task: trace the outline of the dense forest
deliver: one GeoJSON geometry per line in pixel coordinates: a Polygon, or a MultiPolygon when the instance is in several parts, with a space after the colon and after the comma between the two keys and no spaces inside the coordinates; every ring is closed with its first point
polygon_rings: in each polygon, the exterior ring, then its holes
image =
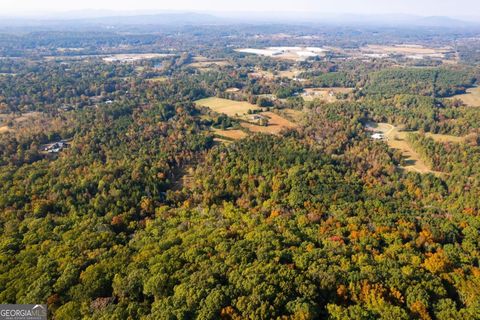
{"type": "MultiPolygon", "coordinates": [[[[234,28],[205,27],[131,35],[112,32],[41,32],[33,34],[1,34],[0,47],[6,58],[0,60],[0,130],[0,181],[0,303],[47,303],[51,319],[480,319],[480,109],[452,97],[476,86],[479,73],[474,54],[461,52],[456,65],[413,67],[399,59],[336,59],[332,56],[293,61],[241,54],[224,45],[244,47],[254,43],[255,30],[242,25],[243,43],[234,28]],[[406,141],[431,169],[431,173],[408,172],[404,154],[384,141],[375,141],[367,123],[387,123],[408,132],[406,141]],[[250,104],[246,118],[218,113],[194,102],[209,97],[250,104]],[[249,117],[268,113],[295,123],[273,135],[245,130],[253,125],[249,117]],[[111,63],[96,55],[132,52],[137,45],[137,53],[177,50],[165,57],[111,63]],[[306,92],[325,88],[330,101],[317,96],[307,100],[306,92]],[[82,48],[75,55],[62,53],[52,57],[58,47],[82,48]],[[243,139],[225,138],[219,132],[241,131],[243,139]],[[50,144],[66,143],[62,151],[48,152],[50,144]],[[334,95],[327,92],[340,86],[348,92],[334,95]],[[452,141],[434,140],[435,134],[447,135],[452,141]],[[285,73],[298,70],[294,77],[285,73]]],[[[367,29],[353,34],[350,43],[339,30],[321,44],[335,43],[349,49],[359,47],[372,34],[367,29]]],[[[279,40],[266,37],[287,27],[264,26],[264,39],[257,36],[256,45],[275,45],[279,40]]],[[[448,43],[454,35],[436,39],[426,29],[413,38],[437,45],[448,43]]],[[[384,39],[400,41],[412,33],[393,32],[384,39]]],[[[295,36],[305,36],[297,27],[289,28],[295,36]]]]}

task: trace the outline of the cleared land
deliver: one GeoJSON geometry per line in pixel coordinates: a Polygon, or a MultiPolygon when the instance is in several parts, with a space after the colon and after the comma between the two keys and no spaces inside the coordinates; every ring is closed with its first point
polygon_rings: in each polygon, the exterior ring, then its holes
{"type": "Polygon", "coordinates": [[[226,60],[220,59],[209,59],[205,57],[199,56],[197,56],[193,58],[193,62],[187,65],[190,67],[198,69],[202,69],[207,70],[211,68],[213,66],[221,66],[219,67],[231,65],[230,64],[230,62],[226,60]]]}
{"type": "Polygon", "coordinates": [[[354,90],[351,88],[331,87],[333,88],[306,88],[302,96],[305,101],[312,101],[318,99],[326,101],[330,103],[338,101],[336,95],[340,93],[348,94],[354,90]]]}
{"type": "Polygon", "coordinates": [[[248,110],[257,110],[261,109],[257,106],[243,101],[236,101],[214,97],[210,97],[212,98],[207,98],[195,101],[196,104],[200,106],[207,107],[218,113],[222,113],[232,117],[244,115],[248,114],[248,110]]]}
{"type": "MultiPolygon", "coordinates": [[[[250,132],[255,133],[278,134],[285,129],[292,129],[297,127],[297,124],[285,118],[278,114],[271,112],[261,112],[254,115],[247,112],[250,110],[261,110],[258,106],[245,102],[241,102],[213,97],[196,101],[196,105],[207,107],[216,112],[225,114],[241,121],[241,126],[250,132]],[[258,117],[268,120],[268,125],[266,126],[251,122],[253,117],[258,117]]],[[[224,142],[225,138],[235,140],[241,139],[247,136],[249,133],[242,130],[234,129],[223,130],[212,128],[213,132],[218,136],[217,141],[224,142]]],[[[301,111],[291,110],[283,110],[289,118],[293,119],[301,117],[303,113],[301,111]]],[[[259,120],[255,122],[261,122],[259,120]]]]}
{"type": "Polygon", "coordinates": [[[379,123],[377,124],[373,123],[369,125],[376,131],[382,132],[385,136],[387,140],[386,141],[390,148],[395,149],[401,151],[407,165],[403,167],[405,170],[410,171],[421,173],[423,174],[428,173],[435,173],[421,158],[419,154],[411,147],[406,138],[407,132],[400,131],[392,125],[385,123],[379,123]]]}
{"type": "Polygon", "coordinates": [[[328,50],[323,48],[317,47],[270,47],[261,49],[249,48],[244,48],[235,50],[238,52],[258,55],[270,57],[278,59],[289,60],[302,61],[307,59],[307,58],[319,56],[324,56],[328,50]]]}
{"type": "Polygon", "coordinates": [[[147,79],[145,79],[149,82],[151,82],[162,83],[168,81],[168,77],[164,77],[160,76],[162,77],[158,77],[147,79]]]}
{"type": "Polygon", "coordinates": [[[215,134],[221,137],[220,140],[225,140],[221,138],[222,137],[230,139],[237,140],[247,137],[247,133],[241,130],[235,129],[228,130],[224,130],[212,128],[215,134]]]}
{"type": "Polygon", "coordinates": [[[261,79],[262,78],[270,80],[281,78],[295,79],[296,80],[302,81],[302,79],[298,79],[298,75],[302,73],[303,71],[298,69],[294,69],[271,72],[273,71],[263,70],[256,68],[255,71],[248,73],[248,76],[251,78],[261,79]]]}
{"type": "Polygon", "coordinates": [[[172,56],[174,55],[170,54],[148,53],[143,53],[141,54],[119,54],[107,56],[103,58],[104,61],[109,62],[130,62],[149,59],[160,58],[172,56]]]}
{"type": "MultiPolygon", "coordinates": [[[[423,161],[418,153],[411,146],[407,139],[407,135],[410,133],[418,133],[416,132],[409,132],[401,131],[396,127],[387,123],[370,123],[366,126],[376,131],[383,133],[390,148],[400,150],[407,164],[404,169],[408,171],[412,171],[420,173],[433,173],[437,175],[442,173],[434,171],[423,161]]],[[[464,137],[459,137],[448,135],[426,133],[426,136],[430,137],[438,142],[452,142],[459,143],[464,141],[464,137]]]]}
{"type": "Polygon", "coordinates": [[[471,88],[467,90],[467,93],[459,95],[457,95],[451,98],[452,99],[458,99],[462,100],[465,105],[472,107],[480,107],[480,87],[474,87],[476,88],[471,88]]]}
{"type": "Polygon", "coordinates": [[[276,135],[280,134],[281,131],[285,129],[292,129],[297,127],[296,124],[272,112],[263,112],[259,114],[264,117],[268,118],[268,126],[264,126],[243,122],[241,126],[248,129],[249,131],[259,133],[275,134],[276,135]]]}
{"type": "Polygon", "coordinates": [[[9,115],[0,115],[0,133],[9,132],[14,132],[20,129],[24,129],[29,127],[30,121],[34,121],[42,119],[43,115],[41,112],[29,112],[19,115],[18,114],[14,115],[13,114],[9,115]],[[11,122],[11,127],[6,125],[7,122],[11,122]]]}
{"type": "Polygon", "coordinates": [[[460,137],[449,135],[437,134],[429,133],[424,134],[437,142],[446,143],[446,142],[461,143],[465,141],[465,137],[460,137]]]}
{"type": "Polygon", "coordinates": [[[304,116],[305,115],[303,111],[291,109],[284,109],[280,111],[280,114],[286,118],[294,122],[295,123],[299,123],[303,120],[304,116]]]}
{"type": "Polygon", "coordinates": [[[387,45],[369,45],[361,48],[361,52],[366,56],[377,57],[385,57],[391,55],[402,55],[408,58],[418,59],[429,58],[437,58],[442,59],[446,57],[446,54],[452,52],[453,49],[448,47],[440,48],[432,48],[426,47],[419,45],[407,44],[409,45],[395,45],[391,46],[387,45]]]}
{"type": "Polygon", "coordinates": [[[292,69],[290,70],[278,71],[277,76],[282,78],[286,78],[293,79],[298,77],[298,75],[303,71],[296,69],[292,69]]]}

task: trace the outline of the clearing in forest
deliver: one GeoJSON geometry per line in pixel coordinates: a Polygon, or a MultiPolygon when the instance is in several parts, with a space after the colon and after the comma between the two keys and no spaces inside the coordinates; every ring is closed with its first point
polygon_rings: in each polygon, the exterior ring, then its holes
{"type": "Polygon", "coordinates": [[[230,129],[224,130],[213,128],[212,128],[216,136],[217,135],[222,140],[226,140],[221,138],[226,138],[234,140],[238,140],[246,137],[247,135],[247,133],[241,130],[235,129],[230,129]]]}
{"type": "Polygon", "coordinates": [[[457,143],[461,143],[465,141],[465,137],[459,137],[450,135],[438,134],[429,133],[425,133],[426,136],[431,138],[437,142],[443,143],[450,142],[457,143]]]}
{"type": "Polygon", "coordinates": [[[390,148],[395,149],[401,151],[407,165],[402,167],[408,171],[417,172],[423,174],[428,173],[432,173],[439,174],[438,172],[434,172],[421,158],[420,156],[413,148],[407,140],[407,136],[408,132],[400,131],[395,126],[385,123],[370,123],[366,126],[375,131],[380,132],[384,135],[386,142],[390,148]]]}
{"type": "Polygon", "coordinates": [[[116,54],[103,57],[104,62],[133,62],[142,60],[146,60],[158,58],[162,58],[169,57],[173,56],[173,54],[150,53],[149,53],[137,53],[133,54],[116,54]]]}
{"type": "Polygon", "coordinates": [[[480,107],[480,87],[475,87],[467,90],[467,93],[454,96],[450,99],[460,99],[466,105],[472,107],[480,107]]]}
{"type": "Polygon", "coordinates": [[[308,88],[304,89],[302,96],[305,101],[312,101],[318,99],[326,101],[332,103],[338,101],[337,96],[338,93],[345,94],[349,94],[354,90],[351,88],[333,87],[331,88],[308,88]]]}
{"type": "Polygon", "coordinates": [[[361,53],[365,56],[376,57],[386,57],[390,55],[400,55],[404,56],[408,58],[416,59],[431,58],[437,58],[441,59],[445,58],[447,53],[451,53],[453,49],[449,47],[439,48],[431,48],[419,45],[409,44],[403,45],[368,45],[360,49],[361,53]]]}
{"type": "Polygon", "coordinates": [[[164,76],[160,76],[158,77],[157,77],[146,79],[148,82],[161,83],[165,82],[169,80],[169,78],[164,76]]]}
{"type": "Polygon", "coordinates": [[[190,67],[202,70],[207,70],[211,69],[212,66],[216,66],[221,67],[230,65],[230,62],[226,60],[222,59],[209,59],[205,57],[199,56],[197,56],[193,58],[193,62],[187,65],[190,67]]]}
{"type": "Polygon", "coordinates": [[[281,109],[283,110],[279,110],[279,114],[287,119],[292,121],[294,123],[300,123],[304,118],[305,113],[303,111],[292,109],[281,109]]]}
{"type": "Polygon", "coordinates": [[[265,126],[244,122],[241,125],[241,126],[248,129],[249,131],[259,133],[275,134],[276,135],[280,134],[281,131],[285,129],[292,129],[297,127],[296,124],[286,119],[275,113],[271,112],[263,112],[259,115],[268,119],[268,124],[269,125],[265,126]]]}
{"type": "Polygon", "coordinates": [[[244,115],[248,114],[248,110],[259,110],[261,109],[257,106],[244,101],[236,101],[214,97],[209,97],[211,98],[207,98],[195,101],[196,104],[200,106],[207,107],[218,113],[222,113],[232,117],[244,115]]]}

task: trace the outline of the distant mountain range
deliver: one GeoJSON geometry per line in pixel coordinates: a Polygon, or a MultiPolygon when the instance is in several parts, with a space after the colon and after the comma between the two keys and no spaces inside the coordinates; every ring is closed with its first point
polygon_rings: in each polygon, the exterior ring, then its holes
{"type": "Polygon", "coordinates": [[[328,24],[351,25],[373,25],[404,26],[457,28],[480,27],[480,20],[471,17],[467,20],[442,16],[436,16],[426,17],[411,15],[392,14],[388,15],[368,15],[336,14],[293,12],[230,12],[203,13],[187,12],[162,12],[151,14],[144,12],[87,11],[86,11],[75,11],[62,13],[16,17],[0,17],[0,25],[7,26],[29,26],[46,25],[67,24],[115,26],[136,25],[217,25],[237,23],[268,24],[272,23],[305,24],[328,24]]]}

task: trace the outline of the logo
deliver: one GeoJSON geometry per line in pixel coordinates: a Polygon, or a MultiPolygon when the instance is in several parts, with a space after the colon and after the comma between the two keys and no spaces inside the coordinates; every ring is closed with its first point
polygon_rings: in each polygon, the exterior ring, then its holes
{"type": "Polygon", "coordinates": [[[0,306],[0,320],[47,320],[47,306],[38,304],[5,304],[0,306]]]}

